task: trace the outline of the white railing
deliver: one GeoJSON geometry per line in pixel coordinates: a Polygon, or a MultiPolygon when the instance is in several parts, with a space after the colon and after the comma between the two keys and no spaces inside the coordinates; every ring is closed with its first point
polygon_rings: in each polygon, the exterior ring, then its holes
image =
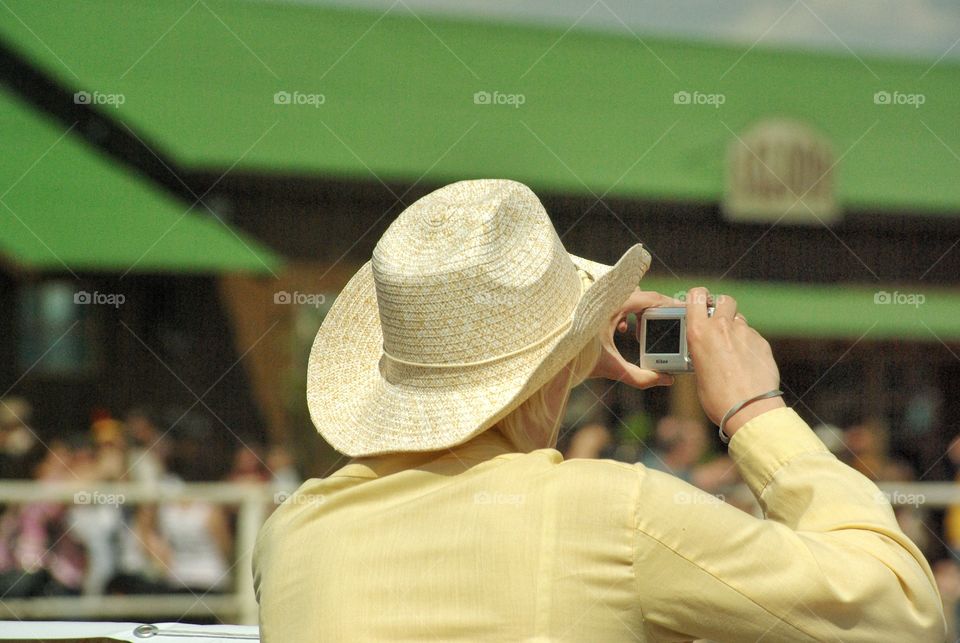
{"type": "MultiPolygon", "coordinates": [[[[201,599],[189,594],[118,596],[47,597],[0,601],[0,619],[91,619],[165,617],[193,618],[216,617],[222,621],[249,624],[257,624],[257,607],[252,582],[252,555],[258,531],[278,493],[286,492],[269,485],[226,483],[197,483],[172,486],[149,486],[129,484],[98,485],[46,484],[16,481],[0,481],[0,505],[45,501],[73,504],[77,494],[86,493],[89,498],[104,497],[122,498],[124,504],[140,504],[184,500],[205,501],[239,508],[235,543],[236,559],[233,569],[233,592],[224,594],[206,594],[201,599]]],[[[878,485],[894,505],[912,505],[936,509],[960,503],[960,485],[948,482],[938,483],[883,483],[878,485]]]]}
{"type": "Polygon", "coordinates": [[[0,600],[0,619],[99,619],[141,617],[215,617],[223,621],[250,624],[257,624],[257,606],[252,583],[252,556],[257,534],[278,494],[288,491],[264,484],[240,483],[199,483],[168,485],[110,484],[46,484],[18,481],[1,481],[0,486],[0,505],[19,504],[39,501],[86,504],[103,499],[124,504],[142,504],[185,500],[202,501],[238,508],[235,547],[236,556],[233,568],[233,588],[231,592],[205,595],[177,594],[162,595],[53,597],[0,600]]]}

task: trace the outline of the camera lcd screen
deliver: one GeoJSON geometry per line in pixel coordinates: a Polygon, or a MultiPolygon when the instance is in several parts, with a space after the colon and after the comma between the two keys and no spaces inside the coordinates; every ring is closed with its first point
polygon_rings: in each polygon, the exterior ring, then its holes
{"type": "Polygon", "coordinates": [[[679,319],[647,319],[646,333],[645,352],[655,354],[680,354],[680,340],[681,324],[679,319]]]}

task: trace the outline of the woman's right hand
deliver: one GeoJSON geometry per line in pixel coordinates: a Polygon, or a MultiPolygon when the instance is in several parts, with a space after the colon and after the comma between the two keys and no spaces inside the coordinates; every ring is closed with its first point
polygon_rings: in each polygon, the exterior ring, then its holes
{"type": "MultiPolygon", "coordinates": [[[[713,317],[707,317],[707,304],[709,293],[706,288],[698,287],[687,292],[687,344],[694,366],[700,400],[706,415],[718,425],[725,413],[737,403],[779,387],[779,372],[768,343],[760,334],[749,326],[745,318],[737,312],[737,303],[732,297],[721,295],[717,297],[713,317]]],[[[785,406],[781,397],[752,402],[732,416],[724,427],[724,432],[731,437],[744,423],[766,411],[785,406]]]]}
{"type": "Polygon", "coordinates": [[[601,355],[588,378],[602,378],[625,383],[634,388],[643,389],[655,386],[668,386],[674,382],[672,375],[641,368],[623,358],[615,344],[615,334],[628,332],[627,315],[634,314],[639,318],[647,308],[681,304],[677,300],[655,292],[641,290],[637,287],[620,308],[613,313],[605,327],[600,331],[601,355]]]}

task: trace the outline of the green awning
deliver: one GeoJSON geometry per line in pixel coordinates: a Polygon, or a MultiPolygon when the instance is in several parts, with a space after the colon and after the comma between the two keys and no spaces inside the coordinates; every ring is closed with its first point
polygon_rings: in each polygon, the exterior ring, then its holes
{"type": "Polygon", "coordinates": [[[124,95],[122,106],[101,105],[186,166],[306,174],[383,180],[441,182],[456,178],[507,177],[564,193],[718,202],[723,194],[726,146],[759,119],[778,116],[800,119],[826,135],[837,151],[837,198],[843,208],[957,214],[960,210],[960,64],[948,61],[911,61],[740,46],[706,44],[654,37],[611,34],[413,15],[402,3],[385,12],[286,3],[176,0],[147,3],[111,0],[88,3],[47,0],[6,0],[0,8],[0,36],[73,91],[124,95]],[[723,105],[676,105],[676,92],[723,93],[723,105]],[[924,95],[923,105],[874,102],[877,92],[898,96],[924,95]],[[277,91],[290,94],[288,104],[275,104],[277,91]],[[478,91],[492,97],[488,104],[474,103],[478,91]]]}
{"type": "Polygon", "coordinates": [[[684,276],[676,277],[657,275],[644,277],[640,284],[643,289],[676,296],[695,286],[706,286],[711,292],[729,294],[737,299],[738,308],[755,328],[769,337],[827,338],[844,338],[854,340],[893,340],[902,339],[931,342],[960,342],[960,294],[955,290],[888,284],[849,286],[803,285],[788,283],[740,281],[684,276]]]}
{"type": "Polygon", "coordinates": [[[250,238],[213,218],[200,204],[193,210],[103,155],[60,124],[54,122],[4,91],[0,91],[0,131],[3,135],[4,150],[0,157],[0,258],[5,262],[24,269],[64,272],[96,271],[127,272],[214,272],[237,271],[269,274],[279,268],[279,257],[250,238]]]}

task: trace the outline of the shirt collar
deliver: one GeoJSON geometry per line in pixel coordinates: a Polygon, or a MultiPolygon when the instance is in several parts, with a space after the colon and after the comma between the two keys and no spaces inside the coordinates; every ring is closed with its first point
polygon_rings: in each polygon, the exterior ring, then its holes
{"type": "Polygon", "coordinates": [[[407,469],[417,469],[446,474],[459,473],[479,463],[516,452],[512,444],[499,430],[489,429],[462,444],[446,449],[427,452],[405,452],[354,458],[345,466],[333,473],[330,477],[351,477],[376,478],[407,469]]]}

